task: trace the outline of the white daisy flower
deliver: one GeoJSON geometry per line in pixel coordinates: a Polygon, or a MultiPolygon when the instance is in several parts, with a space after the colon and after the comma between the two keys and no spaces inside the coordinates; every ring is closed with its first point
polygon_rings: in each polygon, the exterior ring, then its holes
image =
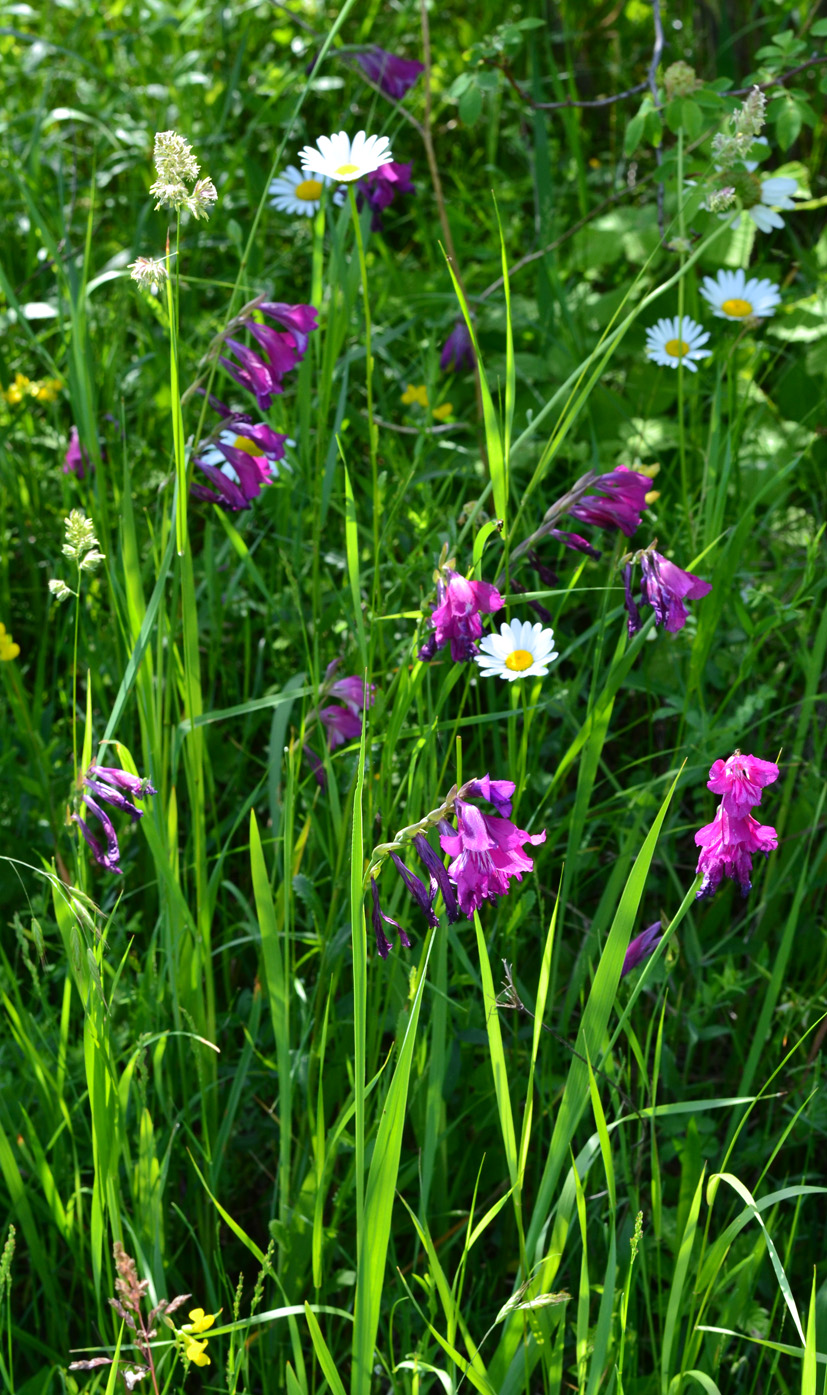
{"type": "Polygon", "coordinates": [[[703,348],[711,335],[691,318],[684,316],[679,329],[679,316],[663,318],[646,330],[646,346],[647,356],[658,365],[676,368],[681,362],[692,372],[697,371],[694,359],[706,358],[709,351],[703,348]]]}
{"type": "Polygon", "coordinates": [[[767,279],[747,278],[744,269],[732,271],[720,269],[714,279],[708,276],[704,277],[700,294],[713,309],[715,315],[720,318],[739,321],[751,318],[766,318],[772,315],[782,300],[778,289],[767,279]]]}
{"type": "Polygon", "coordinates": [[[559,656],[554,648],[553,630],[542,626],[539,622],[533,624],[515,620],[509,623],[503,621],[499,634],[493,633],[484,637],[479,643],[480,653],[474,656],[483,677],[499,676],[510,682],[524,677],[543,676],[547,674],[549,664],[559,656]]]}
{"type": "Polygon", "coordinates": [[[316,147],[306,146],[299,154],[303,171],[327,177],[337,182],[349,183],[364,177],[393,160],[391,148],[387,137],[369,136],[363,131],[358,131],[352,142],[346,132],[341,131],[331,136],[321,136],[316,147]]]}
{"type": "Polygon", "coordinates": [[[323,188],[332,182],[327,178],[311,176],[291,164],[276,178],[269,184],[270,205],[280,212],[311,216],[319,210],[323,188]]]}

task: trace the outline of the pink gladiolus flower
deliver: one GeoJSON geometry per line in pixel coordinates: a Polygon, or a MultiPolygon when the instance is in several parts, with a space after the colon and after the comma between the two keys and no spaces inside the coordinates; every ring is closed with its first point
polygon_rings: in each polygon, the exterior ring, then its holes
{"type": "Polygon", "coordinates": [[[653,953],[662,935],[661,921],[659,919],[632,940],[628,946],[621,972],[621,978],[635,968],[653,953]]]}
{"type": "Polygon", "coordinates": [[[84,479],[87,471],[91,473],[93,468],[86,450],[80,443],[77,426],[73,425],[70,431],[70,441],[66,452],[63,473],[74,473],[80,480],[84,479]]]}
{"type": "Polygon", "coordinates": [[[707,786],[711,791],[722,796],[721,805],[730,816],[741,817],[753,807],[760,804],[762,788],[777,781],[780,768],[774,763],[737,751],[725,761],[719,758],[712,765],[707,786]]]}
{"type": "Polygon", "coordinates": [[[445,569],[446,582],[440,579],[437,585],[437,605],[429,619],[434,631],[419,650],[419,659],[430,660],[436,651],[450,643],[452,657],[456,663],[468,660],[477,652],[477,641],[482,635],[481,613],[493,613],[504,606],[503,599],[495,586],[481,581],[470,581],[450,569],[445,569]]]}
{"type": "Polygon", "coordinates": [[[348,741],[357,740],[361,737],[362,727],[362,718],[347,708],[332,705],[319,709],[319,718],[327,730],[329,748],[331,751],[348,741]]]}
{"type": "MultiPolygon", "coordinates": [[[[455,805],[457,821],[456,832],[445,819],[440,825],[440,845],[452,859],[447,869],[449,878],[455,883],[460,909],[470,919],[485,899],[491,900],[508,893],[511,878],[522,879],[523,873],[533,871],[533,859],[524,852],[524,844],[536,845],[545,841],[546,831],[533,835],[517,827],[509,818],[485,814],[464,797],[458,797],[455,805]]],[[[510,781],[490,782],[489,789],[496,787],[490,797],[499,809],[509,807],[515,784],[510,781]]],[[[487,776],[481,781],[473,781],[462,787],[460,795],[483,794],[487,776]]]]}
{"type": "Polygon", "coordinates": [[[458,320],[453,330],[447,339],[441,352],[440,361],[440,369],[445,370],[458,371],[462,369],[470,370],[474,368],[475,358],[472,338],[464,320],[458,320]]]}
{"type": "Polygon", "coordinates": [[[383,227],[381,212],[392,204],[398,195],[416,193],[411,179],[412,163],[392,162],[383,165],[360,181],[357,196],[357,206],[361,208],[365,200],[373,211],[371,226],[372,231],[381,231],[383,227]]]}
{"type": "Polygon", "coordinates": [[[767,856],[777,845],[777,833],[773,827],[761,825],[750,815],[735,817],[729,814],[721,803],[714,820],[696,833],[695,842],[701,849],[696,871],[703,874],[703,881],[696,899],[713,896],[724,876],[738,881],[743,897],[751,890],[752,854],[760,852],[767,856]]]}

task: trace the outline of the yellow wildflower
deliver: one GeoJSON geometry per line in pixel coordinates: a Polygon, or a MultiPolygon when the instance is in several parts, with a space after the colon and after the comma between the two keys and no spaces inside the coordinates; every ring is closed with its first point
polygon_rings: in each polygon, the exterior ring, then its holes
{"type": "Polygon", "coordinates": [[[187,1334],[199,1334],[207,1330],[214,1324],[217,1314],[206,1314],[203,1308],[197,1308],[188,1312],[188,1316],[192,1321],[188,1324],[182,1325],[181,1331],[187,1334]]]}
{"type": "Polygon", "coordinates": [[[424,408],[428,407],[427,387],[424,385],[416,386],[412,384],[408,384],[401,400],[404,405],[410,405],[416,403],[424,408]]]}
{"type": "Polygon", "coordinates": [[[47,379],[40,383],[35,385],[35,395],[38,401],[45,403],[50,403],[55,401],[63,385],[60,379],[47,379]]]}
{"type": "Polygon", "coordinates": [[[211,1359],[206,1353],[207,1341],[199,1342],[192,1339],[188,1339],[185,1348],[185,1355],[186,1359],[197,1366],[201,1367],[211,1364],[211,1359]]]}
{"type": "Polygon", "coordinates": [[[23,400],[25,396],[31,395],[33,384],[24,374],[17,372],[14,381],[9,387],[5,394],[6,399],[10,405],[19,405],[23,400]]]}
{"type": "Polygon", "coordinates": [[[0,662],[14,660],[20,653],[20,646],[13,642],[11,635],[7,632],[4,625],[0,622],[0,662]]]}
{"type": "Polygon", "coordinates": [[[446,402],[438,407],[433,409],[433,414],[434,418],[442,422],[447,421],[453,414],[453,407],[450,402],[446,402]]]}

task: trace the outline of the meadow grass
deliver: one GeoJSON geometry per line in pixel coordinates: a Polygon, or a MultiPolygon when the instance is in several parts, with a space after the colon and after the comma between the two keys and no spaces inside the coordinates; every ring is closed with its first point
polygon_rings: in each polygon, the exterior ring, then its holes
{"type": "Polygon", "coordinates": [[[0,704],[0,897],[0,1380],[15,1395],[60,1391],[132,1389],[245,1391],[628,1395],[827,1393],[824,1038],[827,1034],[824,476],[825,271],[823,61],[827,22],[796,6],[587,5],[335,7],[120,0],[106,7],[8,5],[0,35],[8,89],[0,168],[7,233],[0,256],[0,704]],[[536,838],[532,870],[467,915],[428,925],[387,858],[423,819],[432,831],[453,787],[483,776],[514,782],[513,821],[536,838]],[[443,649],[420,660],[445,565],[505,597],[491,624],[546,615],[559,653],[546,674],[507,684],[443,649]],[[709,767],[739,749],[780,766],[758,809],[779,839],[744,899],[732,880],[699,901],[695,833],[714,816],[709,767]],[[274,210],[267,186],[307,145],[342,128],[386,136],[415,184],[381,213],[331,185],[311,218],[274,210]],[[237,512],[197,497],[196,445],[219,427],[211,393],[289,439],[278,476],[237,512]],[[796,180],[797,203],[769,233],[744,213],[747,173],[719,217],[704,204],[716,184],[713,144],[757,81],[767,90],[765,173],[796,180]],[[217,362],[266,303],[314,306],[319,324],[266,411],[217,362]],[[679,629],[627,627],[622,559],[658,539],[659,551],[712,585],[679,629]],[[93,762],[152,782],[135,829],[116,811],[122,877],[98,865],[71,819],[93,762]],[[654,492],[633,537],[567,515],[579,486],[622,465],[648,473],[654,492]],[[183,135],[218,193],[205,218],[154,206],[153,139],[170,129],[183,135]],[[715,319],[700,290],[722,267],[771,280],[782,302],[759,323],[715,319]],[[711,331],[696,373],[647,358],[645,330],[673,315],[711,331]],[[338,745],[320,715],[335,679],[366,676],[376,694],[338,745]],[[400,102],[358,61],[372,44],[426,65],[400,102]],[[371,924],[373,873],[385,912],[408,932],[381,958],[371,924]],[[443,344],[463,325],[478,368],[440,366],[443,344]],[[625,975],[629,944],[657,919],[663,932],[652,954],[625,975]],[[683,59],[702,84],[675,92],[665,74],[683,59]],[[553,529],[584,531],[599,558],[569,548],[553,529]],[[162,261],[156,285],[128,274],[139,256],[162,261]],[[74,426],[84,466],[62,469],[74,426]]]}

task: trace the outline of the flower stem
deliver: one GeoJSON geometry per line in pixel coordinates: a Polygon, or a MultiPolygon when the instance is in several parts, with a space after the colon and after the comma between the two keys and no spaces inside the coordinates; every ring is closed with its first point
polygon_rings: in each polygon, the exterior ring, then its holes
{"type": "Polygon", "coordinates": [[[372,382],[373,365],[371,343],[371,321],[368,291],[367,271],[360,219],[356,199],[355,186],[351,183],[349,193],[362,284],[365,328],[367,410],[373,503],[374,579],[374,609],[376,604],[379,566],[380,508],[378,482],[377,453],[378,431],[374,420],[372,382]]]}
{"type": "MultiPolygon", "coordinates": [[[[683,190],[684,142],[683,127],[677,131],[677,205],[679,244],[680,278],[678,282],[678,339],[683,340],[683,326],[685,302],[685,279],[683,274],[685,255],[685,220],[683,190]]],[[[686,454],[686,439],[684,389],[684,366],[682,356],[678,362],[678,419],[681,484],[684,510],[690,537],[694,550],[694,529],[690,509],[686,454]]]]}
{"type": "Polygon", "coordinates": [[[77,569],[77,590],[75,596],[75,613],[73,655],[72,696],[72,730],[74,783],[76,787],[79,779],[77,744],[77,687],[79,620],[81,585],[81,571],[79,563],[77,569]]]}

